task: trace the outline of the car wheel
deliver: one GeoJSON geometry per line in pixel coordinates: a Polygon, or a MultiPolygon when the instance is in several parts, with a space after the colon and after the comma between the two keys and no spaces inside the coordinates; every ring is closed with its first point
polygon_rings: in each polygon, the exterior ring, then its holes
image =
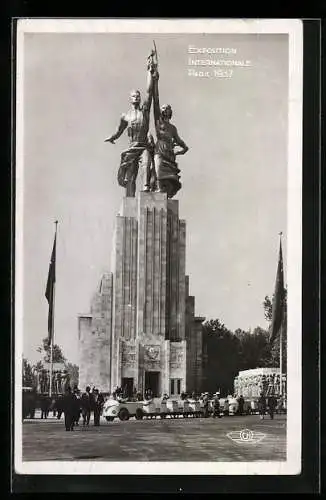
{"type": "Polygon", "coordinates": [[[118,416],[121,421],[126,421],[128,420],[130,415],[129,416],[129,411],[125,408],[121,408],[123,409],[120,409],[118,416]]]}
{"type": "Polygon", "coordinates": [[[115,418],[111,416],[107,416],[105,417],[108,422],[112,422],[114,419],[115,418]]]}

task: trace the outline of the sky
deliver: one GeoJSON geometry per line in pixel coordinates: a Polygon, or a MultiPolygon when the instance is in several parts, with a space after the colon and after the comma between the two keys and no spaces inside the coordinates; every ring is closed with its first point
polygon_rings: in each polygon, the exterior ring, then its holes
{"type": "Polygon", "coordinates": [[[186,219],[186,272],[190,277],[190,293],[196,297],[196,314],[208,318],[218,318],[231,330],[267,327],[262,305],[265,295],[273,295],[279,247],[279,231],[283,232],[284,267],[286,276],[287,250],[288,36],[280,34],[133,34],[25,33],[24,38],[24,98],[23,233],[23,327],[24,355],[33,362],[40,358],[36,350],[47,333],[48,305],[44,296],[54,233],[54,221],[58,219],[56,301],[55,306],[55,343],[59,344],[69,361],[78,363],[78,313],[89,313],[91,297],[98,286],[102,273],[110,270],[110,259],[115,221],[124,193],[116,180],[121,151],[128,146],[126,134],[113,145],[103,141],[116,130],[122,112],[129,110],[129,91],[138,87],[143,94],[146,84],[146,59],[155,38],[159,59],[159,85],[161,102],[170,103],[173,110],[172,122],[190,149],[186,155],[178,157],[182,186],[177,195],[180,218],[186,219]],[[234,67],[231,78],[189,76],[188,69],[211,71],[211,68],[188,66],[189,56],[193,59],[231,59],[251,62],[245,67],[234,67]],[[189,45],[197,47],[227,47],[236,49],[236,54],[225,56],[187,53],[189,45]]]}

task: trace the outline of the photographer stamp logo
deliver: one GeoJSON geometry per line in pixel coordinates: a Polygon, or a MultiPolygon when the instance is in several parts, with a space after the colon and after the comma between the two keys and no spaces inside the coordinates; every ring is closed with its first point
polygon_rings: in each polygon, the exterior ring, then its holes
{"type": "Polygon", "coordinates": [[[233,441],[239,444],[256,444],[260,442],[264,439],[266,435],[263,433],[259,432],[255,432],[251,430],[247,429],[244,429],[240,431],[234,431],[227,433],[227,437],[233,441]]]}

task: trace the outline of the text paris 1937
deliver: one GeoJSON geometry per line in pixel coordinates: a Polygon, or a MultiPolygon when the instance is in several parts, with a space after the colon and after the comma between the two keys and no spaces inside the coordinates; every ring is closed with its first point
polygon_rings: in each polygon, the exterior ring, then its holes
{"type": "Polygon", "coordinates": [[[220,69],[209,70],[201,71],[203,70],[189,69],[188,67],[188,76],[192,77],[203,78],[231,78],[233,74],[233,69],[228,69],[224,70],[220,69]]]}

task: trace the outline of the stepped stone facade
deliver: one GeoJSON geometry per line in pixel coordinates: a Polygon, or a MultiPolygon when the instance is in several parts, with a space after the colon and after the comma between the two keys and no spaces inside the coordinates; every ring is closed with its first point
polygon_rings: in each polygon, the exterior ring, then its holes
{"type": "Polygon", "coordinates": [[[139,393],[150,387],[156,396],[166,393],[176,395],[184,391],[202,391],[202,323],[204,319],[195,316],[195,298],[189,295],[189,279],[185,272],[186,222],[179,219],[178,201],[169,199],[165,193],[152,193],[140,192],[136,198],[124,197],[117,219],[112,252],[111,267],[112,273],[103,274],[99,289],[92,301],[90,314],[79,315],[80,380],[79,384],[82,389],[88,384],[94,385],[104,392],[112,391],[117,386],[126,387],[130,393],[135,387],[139,393]]]}

